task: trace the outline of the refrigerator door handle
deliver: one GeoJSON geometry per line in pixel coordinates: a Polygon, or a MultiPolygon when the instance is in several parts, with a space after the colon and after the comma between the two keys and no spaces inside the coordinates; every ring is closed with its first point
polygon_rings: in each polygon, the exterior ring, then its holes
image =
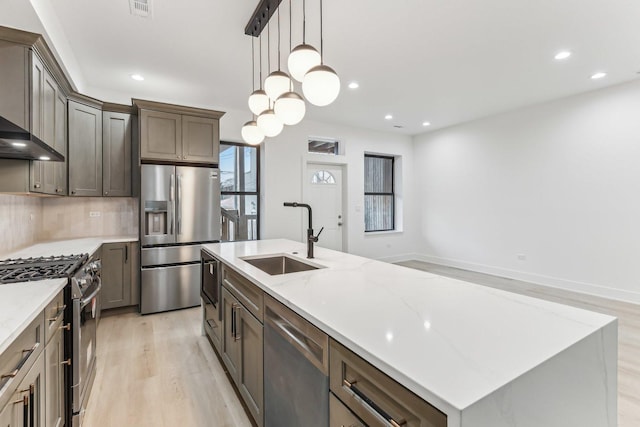
{"type": "MultiPolygon", "coordinates": [[[[174,174],[170,174],[170,193],[169,195],[170,201],[174,201],[175,195],[175,178],[174,174]]],[[[168,233],[172,235],[174,234],[175,222],[175,213],[171,211],[170,228],[170,233],[168,233]]],[[[170,204],[170,209],[172,209],[174,204],[170,204]]]]}
{"type": "Polygon", "coordinates": [[[182,233],[182,209],[181,205],[182,189],[182,175],[177,173],[177,197],[176,201],[177,227],[177,233],[178,235],[182,233]]]}

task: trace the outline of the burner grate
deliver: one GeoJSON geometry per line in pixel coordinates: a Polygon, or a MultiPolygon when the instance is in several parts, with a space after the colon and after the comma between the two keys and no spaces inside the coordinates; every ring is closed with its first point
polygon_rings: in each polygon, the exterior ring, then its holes
{"type": "Polygon", "coordinates": [[[75,255],[66,255],[20,259],[10,259],[0,261],[0,283],[11,283],[47,279],[68,277],[73,274],[88,257],[88,254],[81,254],[75,255]]]}

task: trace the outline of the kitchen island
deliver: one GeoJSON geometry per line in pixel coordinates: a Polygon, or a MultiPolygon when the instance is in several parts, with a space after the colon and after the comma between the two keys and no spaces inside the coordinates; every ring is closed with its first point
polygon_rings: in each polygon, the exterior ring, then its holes
{"type": "Polygon", "coordinates": [[[339,252],[317,248],[314,260],[305,260],[306,245],[285,239],[203,245],[205,250],[271,296],[300,315],[335,340],[446,415],[448,426],[615,426],[617,422],[617,320],[612,317],[339,252]],[[319,269],[281,275],[269,275],[241,258],[283,254],[313,264],[319,269]]]}

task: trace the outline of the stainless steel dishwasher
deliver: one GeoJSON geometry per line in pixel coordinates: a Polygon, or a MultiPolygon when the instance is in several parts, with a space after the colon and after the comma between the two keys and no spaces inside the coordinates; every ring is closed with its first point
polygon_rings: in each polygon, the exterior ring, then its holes
{"type": "Polygon", "coordinates": [[[271,297],[265,296],[264,358],[265,427],[327,427],[329,423],[328,336],[310,323],[271,297]]]}

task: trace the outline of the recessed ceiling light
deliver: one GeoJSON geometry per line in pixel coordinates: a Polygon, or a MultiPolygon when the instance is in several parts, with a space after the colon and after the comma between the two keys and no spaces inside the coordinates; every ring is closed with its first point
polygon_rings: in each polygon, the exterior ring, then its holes
{"type": "Polygon", "coordinates": [[[144,77],[142,75],[138,74],[133,74],[129,76],[136,81],[143,81],[144,79],[144,77]]]}
{"type": "Polygon", "coordinates": [[[389,120],[393,119],[393,116],[390,114],[386,114],[384,118],[387,120],[389,120]]]}
{"type": "Polygon", "coordinates": [[[40,155],[39,160],[46,161],[50,160],[50,157],[46,156],[41,156],[40,155]]]}
{"type": "Polygon", "coordinates": [[[359,84],[358,83],[354,81],[355,82],[350,82],[348,85],[349,88],[351,89],[355,89],[359,88],[359,84]]]}
{"type": "Polygon", "coordinates": [[[597,80],[598,79],[604,78],[607,74],[604,72],[597,72],[591,76],[591,79],[597,80]]]}
{"type": "Polygon", "coordinates": [[[431,123],[427,121],[426,121],[422,123],[422,126],[426,127],[431,125],[431,123]]]}
{"type": "Polygon", "coordinates": [[[20,147],[18,148],[26,147],[26,143],[18,142],[12,142],[12,145],[15,147],[20,147]]]}
{"type": "Polygon", "coordinates": [[[560,51],[553,57],[557,60],[562,60],[566,59],[570,57],[572,53],[569,51],[560,51]]]}

